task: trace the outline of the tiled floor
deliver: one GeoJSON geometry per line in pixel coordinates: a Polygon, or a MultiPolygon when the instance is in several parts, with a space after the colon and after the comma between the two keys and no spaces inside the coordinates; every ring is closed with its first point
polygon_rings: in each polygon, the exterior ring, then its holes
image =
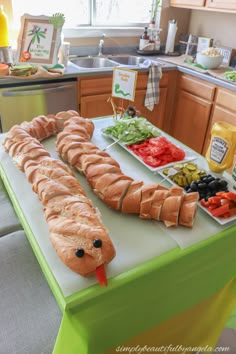
{"type": "Polygon", "coordinates": [[[221,347],[225,348],[228,347],[230,348],[228,352],[224,348],[224,352],[223,349],[220,351],[216,351],[219,353],[236,354],[236,330],[234,329],[224,329],[221,336],[219,341],[217,345],[217,347],[221,347]]]}

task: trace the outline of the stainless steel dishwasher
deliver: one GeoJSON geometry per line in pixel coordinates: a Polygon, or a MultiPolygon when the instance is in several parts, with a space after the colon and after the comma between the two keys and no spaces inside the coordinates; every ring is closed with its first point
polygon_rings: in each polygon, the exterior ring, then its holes
{"type": "Polygon", "coordinates": [[[19,124],[24,121],[29,121],[33,118],[39,115],[55,114],[60,111],[69,110],[78,110],[77,81],[72,79],[68,79],[64,80],[45,81],[39,84],[31,84],[23,83],[11,85],[7,84],[4,86],[6,87],[0,86],[0,132],[6,132],[15,124],[19,124]]]}

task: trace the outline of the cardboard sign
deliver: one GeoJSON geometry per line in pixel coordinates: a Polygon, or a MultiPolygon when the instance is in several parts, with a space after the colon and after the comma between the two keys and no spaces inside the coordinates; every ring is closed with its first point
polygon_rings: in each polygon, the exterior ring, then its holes
{"type": "Polygon", "coordinates": [[[113,71],[112,93],[113,98],[114,97],[118,97],[126,100],[133,101],[134,101],[135,97],[135,93],[137,77],[137,71],[124,68],[115,68],[113,71]]]}

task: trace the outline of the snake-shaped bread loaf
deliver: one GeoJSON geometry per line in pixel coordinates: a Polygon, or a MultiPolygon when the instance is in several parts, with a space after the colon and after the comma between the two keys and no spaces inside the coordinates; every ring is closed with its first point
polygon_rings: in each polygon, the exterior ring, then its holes
{"type": "Polygon", "coordinates": [[[56,135],[56,149],[60,157],[73,168],[86,176],[89,185],[100,198],[110,207],[123,213],[129,213],[138,214],[141,218],[162,221],[167,227],[181,225],[192,228],[197,209],[198,193],[184,194],[182,188],[173,186],[169,189],[159,184],[146,184],[142,181],[136,181],[122,172],[118,163],[108,153],[101,150],[90,141],[94,131],[94,125],[92,120],[80,117],[76,111],[67,111],[52,115],[35,117],[31,122],[24,122],[19,125],[13,126],[7,134],[3,144],[5,151],[9,153],[18,168],[24,172],[33,189],[43,205],[44,212],[49,229],[51,242],[62,261],[71,269],[82,276],[86,276],[96,273],[101,284],[107,284],[104,265],[110,262],[115,257],[115,250],[97,210],[86,196],[74,174],[68,166],[60,160],[52,158],[49,153],[40,142],[50,136],[56,135]]]}
{"type": "Polygon", "coordinates": [[[65,122],[63,131],[57,135],[56,150],[63,160],[82,174],[86,176],[89,185],[100,198],[110,207],[125,213],[129,213],[138,214],[141,218],[148,219],[153,219],[164,222],[167,227],[181,225],[192,228],[197,209],[198,193],[194,192],[185,195],[183,188],[177,186],[173,186],[169,189],[157,183],[151,184],[146,184],[142,181],[137,181],[126,175],[122,172],[118,163],[108,153],[101,150],[91,142],[87,140],[86,133],[81,132],[81,126],[84,118],[77,116],[73,116],[65,122]],[[78,142],[78,135],[84,140],[78,142]]]}

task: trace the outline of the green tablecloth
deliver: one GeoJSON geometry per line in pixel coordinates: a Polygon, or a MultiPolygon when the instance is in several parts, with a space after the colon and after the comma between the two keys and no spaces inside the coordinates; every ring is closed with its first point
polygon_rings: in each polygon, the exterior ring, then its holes
{"type": "MultiPolygon", "coordinates": [[[[94,282],[88,282],[87,288],[84,284],[81,289],[70,294],[65,294],[49,263],[41,246],[33,231],[33,225],[29,224],[30,215],[26,214],[22,202],[13,188],[11,179],[7,173],[2,158],[1,160],[1,175],[14,205],[16,211],[25,229],[26,233],[52,290],[63,312],[63,319],[55,347],[54,354],[99,354],[112,347],[117,346],[136,335],[150,329],[172,317],[190,308],[224,288],[227,283],[236,276],[235,250],[236,246],[236,225],[221,227],[199,210],[199,217],[200,225],[204,234],[207,224],[212,225],[215,234],[203,235],[206,239],[181,250],[167,233],[166,238],[168,250],[157,256],[150,256],[123,271],[111,273],[108,288],[102,288],[94,282]]],[[[131,165],[137,175],[145,168],[135,161],[131,165]]],[[[146,224],[143,229],[146,242],[143,247],[150,242],[146,224]]],[[[163,229],[157,226],[156,231],[157,237],[165,236],[163,229]]],[[[110,212],[101,206],[102,216],[110,212]]],[[[115,146],[113,151],[120,153],[122,148],[115,146]]],[[[101,131],[97,131],[95,137],[95,143],[101,131]]],[[[114,213],[111,218],[119,218],[118,214],[114,213]]],[[[124,231],[120,222],[120,233],[124,231]]],[[[127,219],[135,222],[135,218],[127,219]]],[[[101,144],[107,144],[106,139],[101,144]]],[[[95,121],[99,123],[104,119],[95,121]]],[[[97,202],[95,197],[92,202],[97,202]]],[[[136,252],[140,252],[138,246],[136,252]]]]}

